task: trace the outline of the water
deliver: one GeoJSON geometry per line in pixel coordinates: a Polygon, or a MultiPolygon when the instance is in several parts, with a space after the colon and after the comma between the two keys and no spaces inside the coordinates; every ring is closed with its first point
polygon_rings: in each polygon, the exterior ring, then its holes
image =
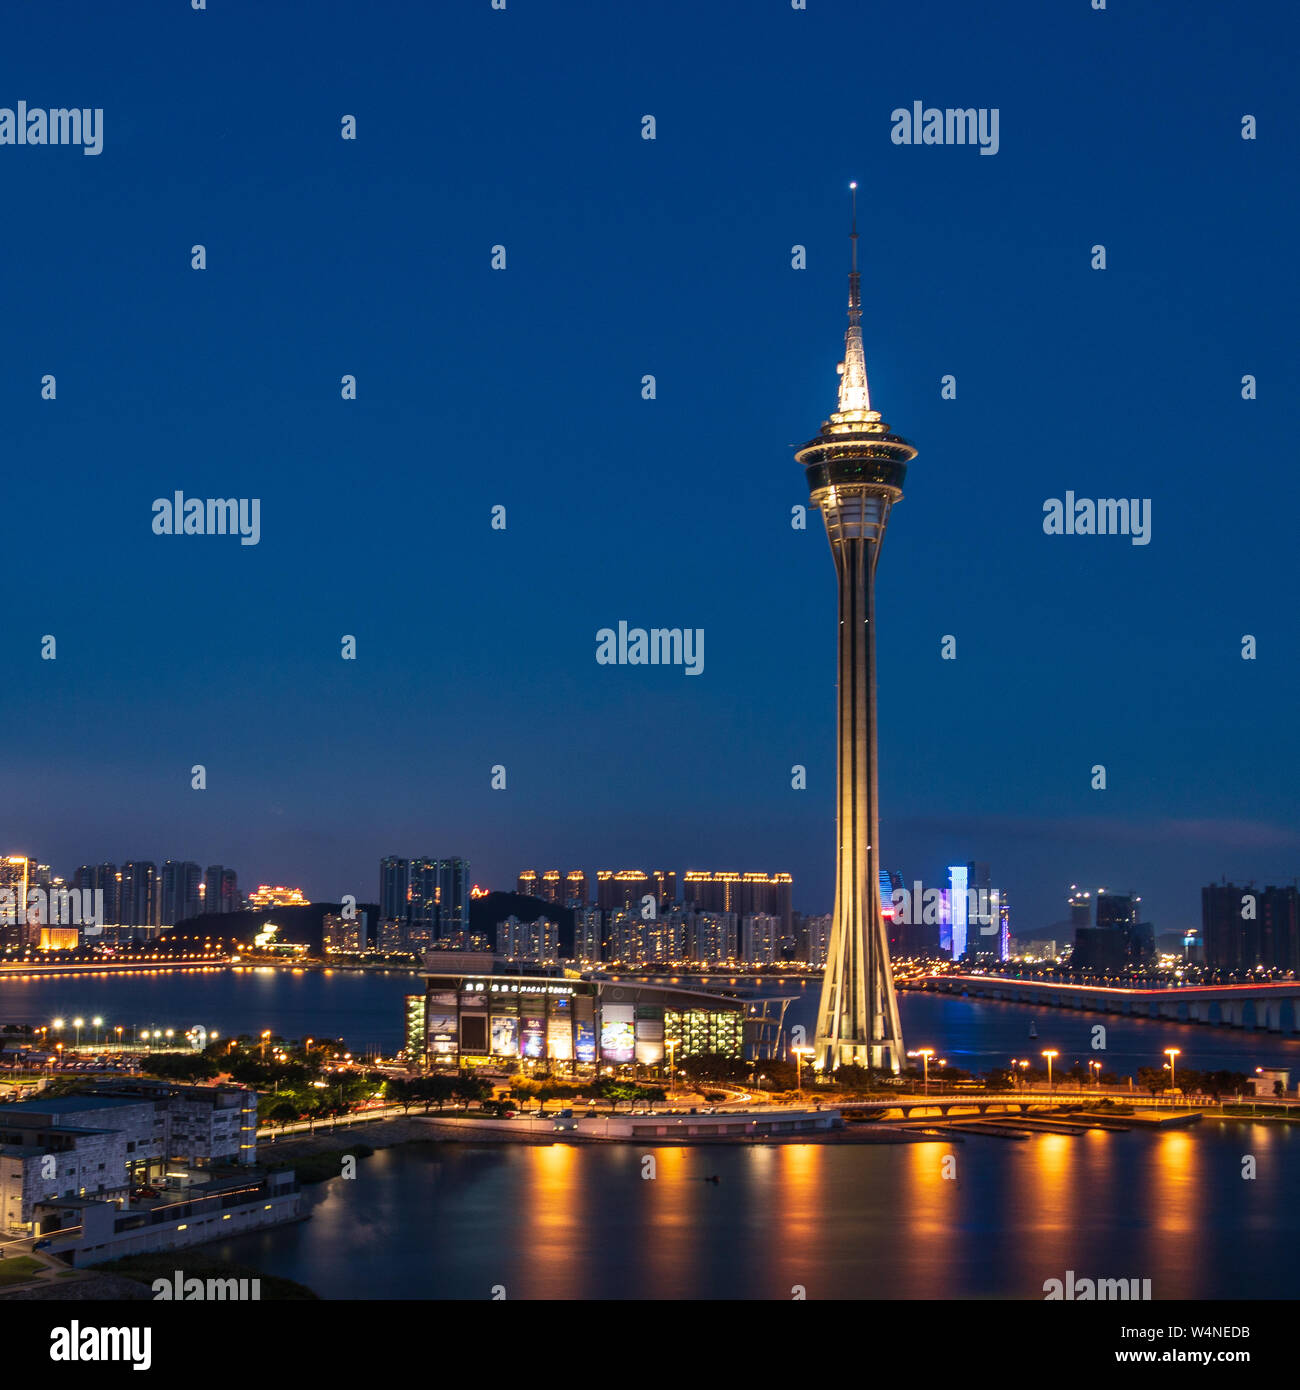
{"type": "MultiPolygon", "coordinates": [[[[381,973],[215,969],[182,973],[150,972],[127,975],[0,977],[0,1021],[48,1025],[52,1019],[103,1016],[107,1030],[121,1024],[128,1042],[137,1028],[174,1028],[177,1038],[197,1023],[226,1036],[270,1030],[287,1038],[342,1036],[356,1054],[379,1048],[391,1055],[403,1045],[403,996],[423,989],[421,975],[398,971],[381,973]]],[[[1178,1066],[1202,1070],[1232,1069],[1251,1073],[1256,1066],[1282,1066],[1300,1078],[1300,1039],[1141,1019],[1131,1019],[908,991],[898,996],[906,1045],[932,1047],[952,1065],[976,1072],[1007,1066],[1013,1056],[1040,1061],[1043,1049],[1059,1050],[1054,1069],[1064,1075],[1076,1061],[1101,1060],[1107,1070],[1132,1075],[1139,1066],[1159,1066],[1166,1047],[1180,1047],[1178,1066]],[[1105,1027],[1105,1050],[1092,1049],[1093,1029],[1099,1024],[1105,1027]],[[1029,1038],[1029,1020],[1036,1020],[1039,1037],[1029,1038]]],[[[795,995],[786,1020],[813,1033],[819,983],[792,977],[767,991],[795,995]]],[[[713,977],[712,984],[725,986],[731,977],[713,977]]]]}
{"type": "Polygon", "coordinates": [[[627,1299],[790,1298],[797,1284],[812,1298],[1041,1298],[1048,1278],[1149,1278],[1158,1298],[1293,1298],[1300,1295],[1294,1252],[1300,1239],[1300,1210],[1294,1202],[1300,1135],[1288,1128],[1205,1120],[1191,1131],[1037,1137],[1021,1143],[988,1138],[888,1146],[809,1144],[667,1148],[636,1146],[416,1144],[381,1151],[358,1164],[358,1177],[310,1189],[311,1221],[227,1241],[212,1253],[300,1282],[329,1299],[487,1298],[502,1284],[509,1299],[627,1299]],[[1255,1155],[1258,1176],[1242,1180],[1242,1155],[1255,1155]],[[656,1178],[643,1178],[644,1155],[656,1158],[656,1178]],[[956,1179],[942,1176],[947,1155],[956,1155],[956,1179]]]}
{"type": "MultiPolygon", "coordinates": [[[[1295,1250],[1300,1243],[1300,1132],[1280,1126],[1205,1120],[1184,1132],[1036,1136],[1022,1143],[981,1137],[912,1145],[799,1144],[648,1149],[644,1146],[417,1144],[382,1150],[359,1164],[357,1179],[310,1188],[311,1221],[230,1241],[220,1251],[264,1271],[297,1280],[328,1298],[488,1297],[501,1284],[510,1298],[788,1298],[797,1283],[812,1297],[1040,1298],[1049,1278],[1151,1278],[1155,1298],[1300,1297],[1295,1250]],[[657,1160],[654,1181],[641,1177],[646,1152],[657,1160]],[[955,1156],[956,1178],[943,1177],[943,1160],[955,1156]],[[1242,1179],[1245,1157],[1256,1160],[1256,1177],[1242,1179]]],[[[421,988],[416,974],[218,970],[121,976],[0,978],[0,1024],[102,1015],[108,1026],[186,1028],[199,1023],[228,1035],[271,1029],[287,1037],[343,1035],[354,1052],[402,1045],[402,996],[421,988]]],[[[1300,1076],[1300,1040],[908,992],[899,999],[907,1044],[933,1047],[951,1063],[977,1072],[1056,1047],[1058,1071],[1094,1056],[1121,1073],[1160,1063],[1165,1047],[1180,1047],[1179,1067],[1252,1071],[1256,1065],[1283,1066],[1300,1076]],[[1097,1024],[1106,1027],[1106,1050],[1090,1047],[1097,1024]]],[[[792,979],[783,988],[796,996],[787,1020],[811,1030],[819,986],[792,979]]]]}

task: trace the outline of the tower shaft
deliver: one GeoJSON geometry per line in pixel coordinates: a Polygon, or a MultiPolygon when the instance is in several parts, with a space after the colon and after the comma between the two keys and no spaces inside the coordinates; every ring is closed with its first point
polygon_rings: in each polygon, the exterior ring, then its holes
{"type": "Polygon", "coordinates": [[[848,1063],[899,1071],[903,1044],[890,967],[888,938],[881,906],[879,880],[874,577],[892,500],[876,490],[837,489],[821,506],[837,574],[838,603],[837,777],[836,782],[837,859],[836,897],[815,1040],[816,1057],[825,1069],[848,1063]]]}

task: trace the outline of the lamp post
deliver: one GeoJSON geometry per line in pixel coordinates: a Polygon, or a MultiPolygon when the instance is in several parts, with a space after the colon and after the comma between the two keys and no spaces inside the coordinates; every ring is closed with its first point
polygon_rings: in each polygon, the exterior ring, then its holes
{"type": "Polygon", "coordinates": [[[670,1082],[670,1099],[675,1098],[675,1049],[678,1044],[678,1039],[666,1039],[665,1043],[669,1056],[670,1082]]]}
{"type": "Polygon", "coordinates": [[[1174,1047],[1165,1048],[1163,1053],[1169,1057],[1169,1067],[1171,1075],[1171,1090],[1176,1089],[1175,1059],[1180,1053],[1180,1049],[1174,1047]]]}
{"type": "Polygon", "coordinates": [[[1047,1049],[1041,1053],[1047,1059],[1048,1077],[1048,1083],[1049,1093],[1052,1089],[1052,1060],[1060,1054],[1057,1050],[1047,1049]]]}
{"type": "Polygon", "coordinates": [[[92,1023],[96,1030],[95,1041],[97,1048],[100,1040],[100,1032],[103,1026],[103,1018],[99,1016],[92,1017],[92,1023]]]}
{"type": "Polygon", "coordinates": [[[935,1050],[931,1048],[924,1048],[913,1051],[909,1051],[907,1055],[910,1057],[920,1056],[923,1061],[924,1083],[924,1092],[928,1097],[928,1070],[929,1058],[934,1055],[935,1050]]]}
{"type": "Polygon", "coordinates": [[[797,1088],[798,1094],[802,1095],[802,1055],[814,1055],[815,1049],[808,1047],[802,1046],[800,1047],[794,1047],[790,1050],[795,1054],[796,1060],[797,1088]]]}
{"type": "Polygon", "coordinates": [[[1095,1085],[1099,1083],[1099,1076],[1102,1065],[1099,1061],[1093,1059],[1088,1062],[1090,1083],[1095,1085]]]}

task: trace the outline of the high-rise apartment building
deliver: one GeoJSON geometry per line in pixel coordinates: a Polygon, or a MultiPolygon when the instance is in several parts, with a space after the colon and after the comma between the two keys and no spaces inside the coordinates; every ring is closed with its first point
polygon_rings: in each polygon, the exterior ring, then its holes
{"type": "Polygon", "coordinates": [[[158,888],[158,873],[156,864],[150,861],[131,861],[122,865],[119,882],[119,917],[121,924],[136,927],[154,927],[158,925],[161,903],[158,888]]]}
{"type": "Polygon", "coordinates": [[[74,872],[73,887],[83,893],[87,891],[101,894],[102,910],[102,921],[104,925],[115,925],[119,922],[118,901],[118,874],[115,864],[102,863],[95,865],[82,865],[74,872]]]}
{"type": "Polygon", "coordinates": [[[409,914],[409,859],[390,856],[381,860],[380,871],[379,904],[381,921],[389,922],[399,920],[404,922],[409,914]]]}
{"type": "Polygon", "coordinates": [[[205,915],[240,911],[242,907],[236,871],[220,865],[210,865],[205,869],[203,884],[203,911],[205,915]]]}
{"type": "Polygon", "coordinates": [[[437,939],[444,942],[466,941],[470,927],[469,910],[471,885],[468,860],[453,857],[437,860],[437,939]]]}
{"type": "Polygon", "coordinates": [[[686,948],[689,959],[700,964],[732,964],[738,960],[738,918],[735,912],[696,912],[688,919],[686,948]]]}
{"type": "Polygon", "coordinates": [[[160,875],[160,925],[168,926],[198,915],[201,909],[201,897],[200,892],[201,870],[197,863],[189,861],[173,861],[169,859],[163,864],[160,875]]]}
{"type": "Polygon", "coordinates": [[[1293,886],[1259,888],[1220,883],[1202,889],[1202,946],[1204,963],[1210,969],[1227,973],[1245,973],[1259,968],[1282,971],[1300,971],[1300,890],[1293,886]]]}
{"type": "Polygon", "coordinates": [[[741,925],[741,957],[744,963],[752,965],[770,965],[778,962],[781,937],[781,924],[779,918],[771,914],[755,914],[743,918],[741,925]]]}
{"type": "Polygon", "coordinates": [[[640,870],[597,870],[597,906],[606,911],[640,909],[644,897],[652,895],[653,889],[648,873],[640,870]]]}
{"type": "MultiPolygon", "coordinates": [[[[403,940],[415,946],[466,939],[469,931],[469,907],[472,888],[468,861],[461,858],[436,859],[428,858],[408,859],[391,855],[380,861],[380,923],[401,923],[400,934],[403,940]]],[[[390,927],[388,937],[393,940],[394,932],[390,927]]]]}
{"type": "Polygon", "coordinates": [[[4,908],[0,918],[0,947],[13,950],[22,949],[30,943],[26,920],[30,889],[36,886],[37,862],[24,855],[10,855],[0,858],[0,891],[3,895],[4,908]]]}
{"type": "Polygon", "coordinates": [[[733,912],[739,915],[774,915],[780,919],[783,936],[793,932],[792,877],[788,873],[728,872],[687,871],[683,879],[682,898],[685,903],[705,912],[733,912]]]}

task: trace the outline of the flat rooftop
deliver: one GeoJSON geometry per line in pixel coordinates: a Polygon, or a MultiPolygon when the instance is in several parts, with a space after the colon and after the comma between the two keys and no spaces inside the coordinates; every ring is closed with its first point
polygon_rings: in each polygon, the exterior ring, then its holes
{"type": "Polygon", "coordinates": [[[146,1104],[159,1097],[148,1094],[132,1096],[119,1096],[79,1093],[60,1096],[38,1097],[5,1105],[0,1112],[0,1116],[15,1114],[32,1114],[75,1113],[146,1104]]]}

